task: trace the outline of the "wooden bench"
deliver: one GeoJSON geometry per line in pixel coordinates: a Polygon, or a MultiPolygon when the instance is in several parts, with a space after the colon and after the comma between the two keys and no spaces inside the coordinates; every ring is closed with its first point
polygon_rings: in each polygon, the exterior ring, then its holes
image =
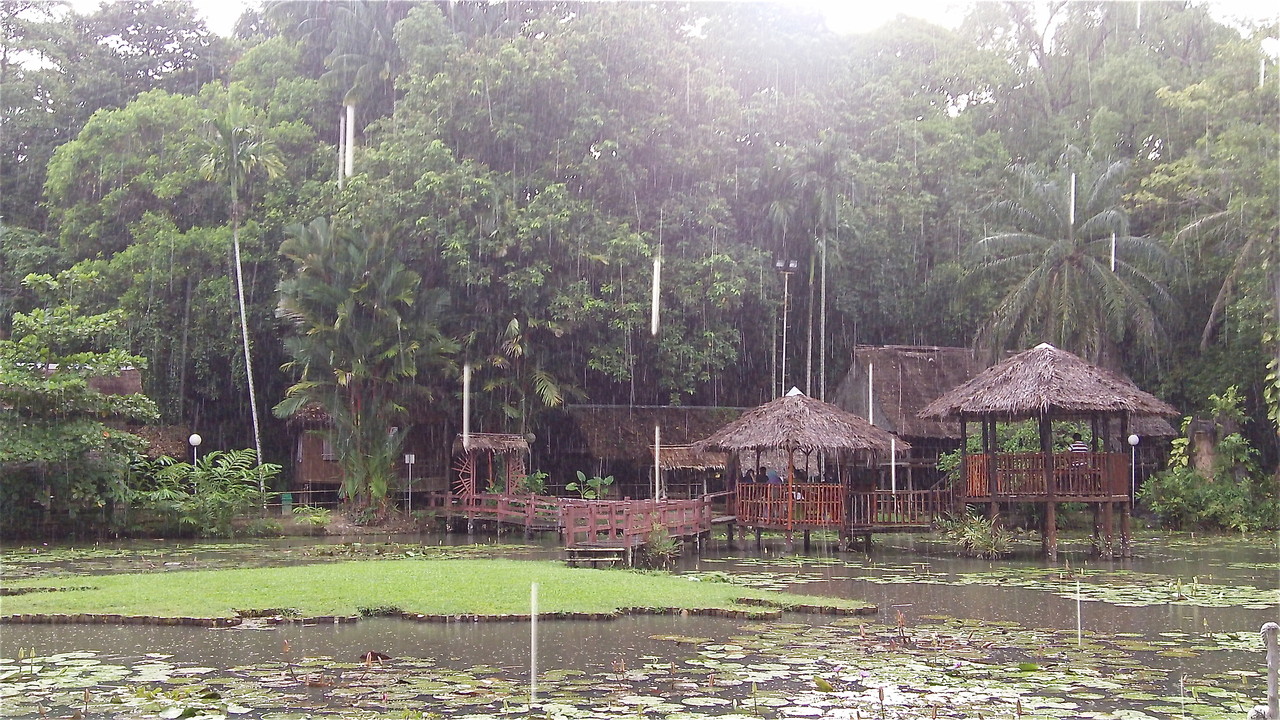
{"type": "Polygon", "coordinates": [[[626,563],[627,549],[622,547],[594,545],[579,545],[566,548],[566,561],[569,566],[576,567],[581,563],[588,564],[592,567],[597,567],[602,564],[613,566],[626,563]]]}

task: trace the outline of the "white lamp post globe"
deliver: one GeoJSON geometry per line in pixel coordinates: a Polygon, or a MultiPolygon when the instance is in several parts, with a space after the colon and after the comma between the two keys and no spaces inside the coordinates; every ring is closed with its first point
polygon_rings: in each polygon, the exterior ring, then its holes
{"type": "Polygon", "coordinates": [[[1139,436],[1135,434],[1128,435],[1127,441],[1131,446],[1135,446],[1139,444],[1140,440],[1139,436]]]}
{"type": "Polygon", "coordinates": [[[198,434],[193,433],[189,436],[188,441],[193,450],[193,463],[198,460],[198,449],[202,442],[202,437],[198,434]]]}

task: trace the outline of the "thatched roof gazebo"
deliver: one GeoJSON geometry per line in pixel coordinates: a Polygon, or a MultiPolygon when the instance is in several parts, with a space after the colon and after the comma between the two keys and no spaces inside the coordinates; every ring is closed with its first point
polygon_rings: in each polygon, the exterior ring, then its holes
{"type": "Polygon", "coordinates": [[[859,460],[866,462],[908,452],[911,446],[864,420],[833,405],[808,397],[794,389],[787,395],[748,411],[707,438],[693,444],[694,450],[727,452],[737,455],[754,451],[757,466],[762,453],[781,452],[786,458],[785,478],[774,473],[751,484],[743,483],[737,487],[737,516],[740,523],[757,528],[772,528],[785,530],[789,543],[793,529],[804,529],[807,538],[809,529],[837,527],[845,536],[849,496],[848,484],[840,475],[840,466],[859,460]],[[816,453],[835,474],[834,483],[828,478],[796,478],[795,453],[808,457],[816,453]]]}
{"type": "Polygon", "coordinates": [[[709,437],[693,444],[693,449],[730,452],[781,450],[788,453],[847,452],[886,457],[896,448],[897,453],[909,450],[909,445],[896,439],[893,435],[838,407],[807,396],[794,389],[790,393],[746,412],[740,417],[721,428],[709,437]]]}
{"type": "Polygon", "coordinates": [[[1090,503],[1105,510],[1108,540],[1102,552],[1109,555],[1110,515],[1113,504],[1122,504],[1122,551],[1128,552],[1128,519],[1132,500],[1133,478],[1129,455],[1120,448],[1100,448],[1098,423],[1119,420],[1123,427],[1117,438],[1127,435],[1130,422],[1138,418],[1178,415],[1177,410],[1115,373],[1090,364],[1080,358],[1046,343],[1011,357],[987,369],[933,401],[919,413],[924,418],[957,418],[961,421],[962,436],[967,436],[967,423],[975,418],[982,423],[983,451],[979,456],[963,458],[964,481],[959,489],[970,502],[987,502],[990,516],[996,516],[999,503],[1030,502],[1046,504],[1044,544],[1049,557],[1056,557],[1056,504],[1061,501],[1090,503]],[[995,447],[995,422],[1035,420],[1040,424],[1040,453],[997,453],[995,447]],[[1052,423],[1057,420],[1088,420],[1092,428],[1089,452],[1053,453],[1052,423]]]}
{"type": "Polygon", "coordinates": [[[1150,416],[1175,416],[1180,414],[1175,408],[1138,388],[1130,381],[1117,374],[1086,362],[1077,356],[1045,342],[989,368],[928,404],[920,413],[921,418],[936,419],[990,416],[1013,420],[1028,419],[1049,416],[1066,419],[1084,419],[1101,415],[1150,416]]]}

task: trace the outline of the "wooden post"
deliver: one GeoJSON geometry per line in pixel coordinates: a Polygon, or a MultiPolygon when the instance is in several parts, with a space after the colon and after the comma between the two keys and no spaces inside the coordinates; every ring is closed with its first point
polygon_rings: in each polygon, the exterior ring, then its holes
{"type": "Polygon", "coordinates": [[[1109,501],[1103,505],[1103,517],[1105,538],[1103,548],[1103,553],[1102,557],[1110,559],[1114,556],[1114,503],[1109,501]]]}
{"type": "Polygon", "coordinates": [[[1054,458],[1052,450],[1051,426],[1051,418],[1046,414],[1040,416],[1039,429],[1043,461],[1046,492],[1046,504],[1044,538],[1045,553],[1049,560],[1056,561],[1057,556],[1056,497],[1054,458]]]}
{"type": "Polygon", "coordinates": [[[983,470],[986,477],[989,501],[987,515],[989,520],[994,520],[998,514],[996,469],[997,469],[993,450],[994,438],[994,421],[989,417],[982,417],[982,446],[983,470]]]}
{"type": "Polygon", "coordinates": [[[1098,503],[1090,503],[1092,522],[1092,545],[1101,556],[1102,552],[1101,531],[1100,509],[1098,503]]]}
{"type": "Polygon", "coordinates": [[[1267,675],[1267,717],[1271,720],[1277,720],[1280,716],[1280,677],[1280,626],[1273,622],[1268,622],[1262,626],[1261,631],[1266,649],[1268,670],[1267,675]]]}
{"type": "Polygon", "coordinates": [[[1131,525],[1131,502],[1121,503],[1121,558],[1132,558],[1131,525]]]}

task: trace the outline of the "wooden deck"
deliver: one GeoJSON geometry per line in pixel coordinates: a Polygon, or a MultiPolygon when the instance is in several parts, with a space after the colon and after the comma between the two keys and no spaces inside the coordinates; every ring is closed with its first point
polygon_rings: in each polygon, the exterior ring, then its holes
{"type": "Polygon", "coordinates": [[[968,455],[964,463],[964,500],[970,502],[1128,502],[1130,498],[1130,478],[1129,455],[1122,453],[1090,453],[1069,452],[1053,454],[1051,472],[1046,472],[1044,455],[1040,453],[996,453],[968,455]]]}

